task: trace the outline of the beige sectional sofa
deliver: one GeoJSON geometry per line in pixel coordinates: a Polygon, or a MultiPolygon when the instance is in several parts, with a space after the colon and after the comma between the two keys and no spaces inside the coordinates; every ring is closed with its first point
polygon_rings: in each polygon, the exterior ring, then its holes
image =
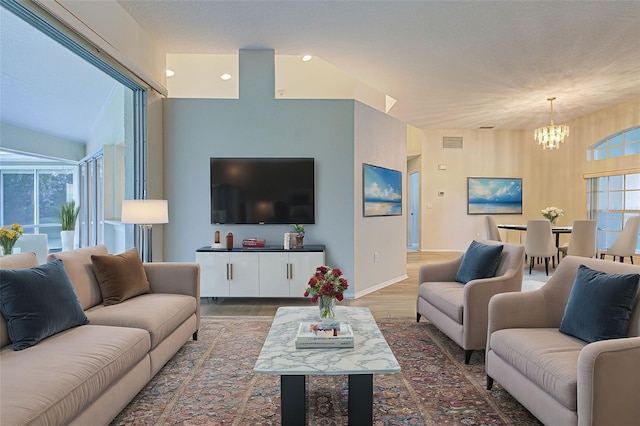
{"type": "MultiPolygon", "coordinates": [[[[564,258],[546,285],[536,291],[495,295],[490,301],[486,356],[487,388],[491,389],[494,379],[546,425],[580,425],[623,426],[640,424],[640,294],[638,289],[629,297],[631,310],[624,315],[611,315],[606,317],[617,321],[624,317],[629,324],[627,336],[589,342],[560,331],[566,318],[567,305],[571,303],[570,295],[580,272],[580,265],[608,274],[640,274],[640,266],[580,257],[569,256],[564,258]]],[[[580,310],[590,317],[597,315],[589,301],[574,298],[580,310]]],[[[590,320],[579,322],[577,326],[588,330],[590,320]]]]}
{"type": "MultiPolygon", "coordinates": [[[[195,263],[148,263],[143,265],[151,291],[107,307],[102,304],[101,291],[93,270],[91,255],[107,255],[106,246],[96,246],[48,255],[48,261],[61,259],[80,303],[89,322],[55,334],[26,349],[16,351],[12,347],[5,318],[0,319],[0,424],[5,425],[61,425],[65,424],[88,425],[108,424],[183,345],[191,336],[196,340],[199,326],[199,266],[195,263]]],[[[33,253],[23,253],[0,258],[0,269],[19,269],[35,267],[38,263],[33,253]]]]}

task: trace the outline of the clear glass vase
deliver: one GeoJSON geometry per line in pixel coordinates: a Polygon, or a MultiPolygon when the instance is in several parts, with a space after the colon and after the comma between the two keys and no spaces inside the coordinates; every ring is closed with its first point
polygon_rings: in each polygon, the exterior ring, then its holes
{"type": "Polygon", "coordinates": [[[2,255],[8,255],[12,254],[13,248],[15,244],[15,241],[11,242],[4,242],[2,245],[2,255]]]}
{"type": "Polygon", "coordinates": [[[336,301],[335,297],[331,296],[320,296],[318,299],[318,303],[319,309],[320,319],[324,321],[329,321],[335,319],[335,313],[336,301]]]}

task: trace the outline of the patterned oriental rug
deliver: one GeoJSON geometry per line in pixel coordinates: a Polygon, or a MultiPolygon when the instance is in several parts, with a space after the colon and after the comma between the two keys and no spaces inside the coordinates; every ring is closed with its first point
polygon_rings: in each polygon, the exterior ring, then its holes
{"type": "MultiPolygon", "coordinates": [[[[272,321],[272,317],[202,317],[198,341],[188,341],[185,345],[114,420],[112,425],[226,425],[249,426],[280,424],[280,399],[279,376],[253,374],[253,367],[272,321]]],[[[484,352],[474,352],[470,365],[463,365],[463,350],[423,319],[419,324],[409,318],[377,320],[379,327],[403,369],[400,373],[391,375],[374,375],[374,425],[541,425],[538,421],[496,382],[492,391],[487,391],[484,367],[484,352]]],[[[347,376],[307,376],[307,424],[315,426],[347,425],[347,376]]]]}

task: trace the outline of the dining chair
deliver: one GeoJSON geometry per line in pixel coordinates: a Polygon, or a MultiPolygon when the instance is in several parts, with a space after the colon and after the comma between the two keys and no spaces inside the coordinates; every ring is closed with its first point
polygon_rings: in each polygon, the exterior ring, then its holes
{"type": "Polygon", "coordinates": [[[16,242],[14,248],[20,248],[20,252],[35,252],[38,263],[42,264],[46,263],[46,259],[48,254],[48,234],[23,234],[16,242]]]}
{"type": "Polygon", "coordinates": [[[573,223],[571,235],[568,244],[558,247],[558,252],[562,254],[563,257],[569,255],[585,257],[596,257],[597,250],[596,247],[597,225],[597,220],[574,220],[573,223]]]}
{"type": "Polygon", "coordinates": [[[486,216],[487,220],[487,225],[488,233],[487,231],[488,239],[488,240],[501,241],[502,241],[498,227],[493,216],[486,216]]]}
{"type": "Polygon", "coordinates": [[[544,258],[546,275],[549,275],[549,259],[552,259],[554,269],[555,267],[555,257],[557,253],[557,249],[551,229],[551,223],[546,219],[527,220],[527,233],[525,241],[525,253],[528,257],[530,262],[529,274],[531,274],[535,259],[538,258],[544,258]]]}
{"type": "Polygon", "coordinates": [[[615,261],[618,256],[620,262],[624,262],[624,257],[630,257],[631,262],[633,265],[633,257],[637,249],[638,235],[640,231],[640,216],[633,216],[628,219],[618,237],[608,249],[600,251],[600,258],[604,259],[606,255],[613,256],[613,261],[615,261]]]}

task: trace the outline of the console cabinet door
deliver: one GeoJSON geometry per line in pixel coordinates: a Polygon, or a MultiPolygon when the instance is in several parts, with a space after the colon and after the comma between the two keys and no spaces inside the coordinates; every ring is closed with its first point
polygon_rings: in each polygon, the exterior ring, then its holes
{"type": "Polygon", "coordinates": [[[201,297],[228,297],[230,294],[229,281],[227,275],[227,266],[229,263],[229,253],[207,252],[196,252],[196,261],[200,266],[200,293],[201,297]]]}
{"type": "Polygon", "coordinates": [[[324,265],[324,252],[302,252],[300,253],[289,253],[290,274],[289,279],[289,291],[290,297],[303,297],[309,281],[318,266],[324,265]]]}
{"type": "Polygon", "coordinates": [[[289,253],[279,253],[260,253],[260,297],[290,297],[289,270],[289,253]]]}
{"type": "Polygon", "coordinates": [[[260,297],[259,253],[229,253],[230,274],[229,287],[229,297],[260,297]]]}

